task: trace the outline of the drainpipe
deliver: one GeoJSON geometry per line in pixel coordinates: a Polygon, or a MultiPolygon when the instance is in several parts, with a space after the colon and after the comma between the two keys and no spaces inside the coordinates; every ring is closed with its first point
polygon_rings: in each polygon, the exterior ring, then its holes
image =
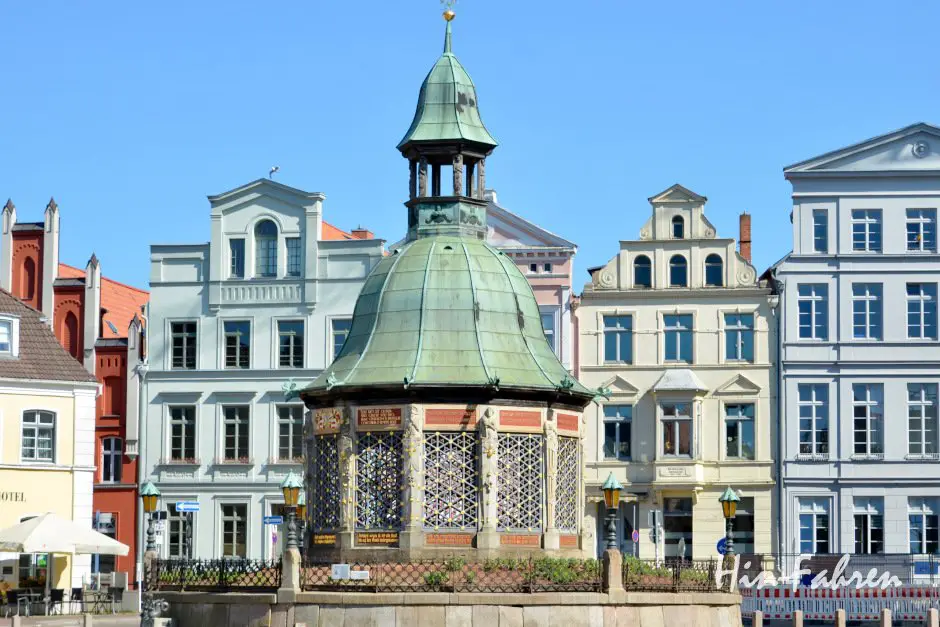
{"type": "MultiPolygon", "coordinates": [[[[146,449],[147,429],[145,410],[147,406],[145,399],[146,395],[145,374],[148,368],[149,358],[149,351],[145,345],[149,336],[149,301],[144,305],[145,313],[141,315],[143,324],[138,349],[138,364],[135,370],[137,374],[138,396],[138,453],[137,486],[138,490],[145,477],[144,462],[146,449]],[[143,360],[139,355],[143,352],[143,360]]],[[[142,593],[143,587],[142,582],[145,575],[142,571],[143,567],[144,545],[144,524],[145,516],[142,499],[138,495],[136,499],[137,519],[137,562],[135,566],[135,580],[138,567],[141,571],[141,578],[137,582],[137,615],[141,614],[142,593]]]]}
{"type": "Polygon", "coordinates": [[[771,275],[773,290],[777,297],[777,302],[772,311],[775,318],[776,332],[776,351],[775,360],[777,375],[776,406],[777,406],[776,417],[777,445],[775,468],[777,482],[776,499],[776,512],[775,521],[777,537],[778,555],[783,555],[785,543],[783,531],[784,523],[783,501],[784,481],[782,469],[783,461],[784,439],[786,435],[781,428],[784,423],[783,384],[783,337],[782,333],[783,283],[776,278],[776,268],[771,275]]]}

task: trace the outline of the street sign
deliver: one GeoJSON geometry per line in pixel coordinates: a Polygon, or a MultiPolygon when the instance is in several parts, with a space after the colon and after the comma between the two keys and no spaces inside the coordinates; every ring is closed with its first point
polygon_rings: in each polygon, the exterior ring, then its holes
{"type": "Polygon", "coordinates": [[[190,501],[180,501],[176,503],[176,508],[178,512],[196,512],[200,511],[200,507],[198,502],[190,501]]]}
{"type": "Polygon", "coordinates": [[[721,538],[716,545],[717,552],[721,555],[725,555],[727,552],[727,542],[726,538],[721,538]]]}
{"type": "Polygon", "coordinates": [[[154,530],[155,534],[162,534],[165,530],[166,523],[163,521],[156,521],[154,524],[154,530]]]}
{"type": "Polygon", "coordinates": [[[638,530],[634,529],[632,532],[631,536],[632,542],[637,543],[639,542],[640,538],[640,534],[638,530]]]}
{"type": "Polygon", "coordinates": [[[283,524],[284,521],[282,516],[263,516],[263,524],[268,525],[278,525],[283,524]]]}
{"type": "Polygon", "coordinates": [[[333,564],[331,567],[331,580],[344,580],[350,578],[350,564],[333,564]]]}
{"type": "Polygon", "coordinates": [[[349,573],[349,578],[352,580],[369,580],[369,571],[365,570],[351,570],[349,573]]]}

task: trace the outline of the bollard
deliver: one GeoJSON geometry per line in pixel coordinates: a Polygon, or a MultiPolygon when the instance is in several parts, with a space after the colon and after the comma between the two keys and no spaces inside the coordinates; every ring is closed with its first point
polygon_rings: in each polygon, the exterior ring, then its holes
{"type": "Polygon", "coordinates": [[[891,610],[887,608],[882,608],[880,616],[880,621],[879,623],[880,627],[891,627],[892,623],[892,619],[891,610]]]}
{"type": "Polygon", "coordinates": [[[940,627],[940,611],[936,608],[928,608],[927,623],[927,627],[940,627]]]}
{"type": "Polygon", "coordinates": [[[21,627],[22,625],[22,618],[17,614],[12,617],[11,627],[21,627]]]}
{"type": "Polygon", "coordinates": [[[846,614],[845,610],[840,608],[836,610],[835,618],[836,622],[835,623],[836,627],[846,627],[846,614]]]}
{"type": "Polygon", "coordinates": [[[94,622],[93,621],[93,614],[84,613],[83,618],[82,627],[93,627],[94,622]]]}
{"type": "Polygon", "coordinates": [[[800,609],[793,612],[792,619],[792,627],[803,627],[803,613],[800,609]]]}
{"type": "Polygon", "coordinates": [[[763,615],[762,611],[758,610],[754,612],[751,627],[763,627],[763,615]]]}

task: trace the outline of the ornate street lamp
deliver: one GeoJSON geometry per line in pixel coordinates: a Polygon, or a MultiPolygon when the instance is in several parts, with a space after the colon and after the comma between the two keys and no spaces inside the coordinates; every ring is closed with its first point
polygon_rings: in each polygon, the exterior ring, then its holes
{"type": "Polygon", "coordinates": [[[141,606],[141,624],[145,627],[152,627],[155,619],[161,612],[167,610],[168,604],[163,600],[157,600],[153,598],[153,593],[147,581],[150,569],[154,568],[150,556],[156,552],[154,525],[154,514],[157,509],[157,502],[161,494],[158,488],[150,481],[146,481],[141,487],[139,492],[143,502],[144,511],[147,516],[146,544],[145,551],[149,555],[145,555],[145,576],[141,584],[143,595],[141,606]]]}
{"type": "Polygon", "coordinates": [[[730,556],[734,556],[733,537],[733,522],[736,512],[736,508],[740,499],[731,487],[729,486],[721,496],[719,500],[722,506],[723,515],[726,521],[726,546],[725,555],[730,556]]]}
{"type": "Polygon", "coordinates": [[[157,501],[161,494],[158,488],[151,481],[147,481],[140,487],[140,493],[143,502],[144,510],[148,517],[146,537],[146,551],[156,551],[155,536],[153,525],[154,520],[152,515],[156,512],[157,506],[157,501]]]}
{"type": "Polygon", "coordinates": [[[298,549],[298,545],[296,519],[296,512],[302,485],[300,478],[291,471],[284,480],[281,485],[288,517],[287,524],[286,550],[298,549]]]}
{"type": "Polygon", "coordinates": [[[306,494],[305,489],[301,489],[299,494],[297,506],[297,516],[299,520],[299,527],[300,543],[306,546],[306,538],[305,534],[306,526],[306,494]]]}
{"type": "Polygon", "coordinates": [[[602,487],[606,509],[607,521],[607,549],[617,549],[617,545],[616,536],[617,532],[616,525],[616,514],[619,504],[620,492],[623,487],[611,472],[602,487]]]}

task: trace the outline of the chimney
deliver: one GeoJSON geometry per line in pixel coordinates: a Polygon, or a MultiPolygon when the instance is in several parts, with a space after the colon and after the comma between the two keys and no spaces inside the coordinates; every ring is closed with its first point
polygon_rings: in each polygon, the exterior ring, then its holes
{"type": "Polygon", "coordinates": [[[100,332],[101,292],[100,288],[101,274],[99,262],[94,252],[85,268],[85,289],[83,305],[84,311],[84,357],[83,361],[86,371],[95,374],[95,343],[101,337],[100,332]]]}
{"type": "Polygon", "coordinates": [[[43,247],[42,291],[42,310],[48,319],[51,327],[54,314],[54,283],[58,276],[59,240],[59,213],[56,201],[52,197],[45,210],[44,221],[43,247]]]}
{"type": "Polygon", "coordinates": [[[751,261],[751,216],[745,211],[739,216],[739,253],[749,264],[751,261]]]}
{"type": "Polygon", "coordinates": [[[351,233],[355,239],[374,239],[374,235],[370,230],[364,229],[361,225],[351,231],[351,233]]]}

